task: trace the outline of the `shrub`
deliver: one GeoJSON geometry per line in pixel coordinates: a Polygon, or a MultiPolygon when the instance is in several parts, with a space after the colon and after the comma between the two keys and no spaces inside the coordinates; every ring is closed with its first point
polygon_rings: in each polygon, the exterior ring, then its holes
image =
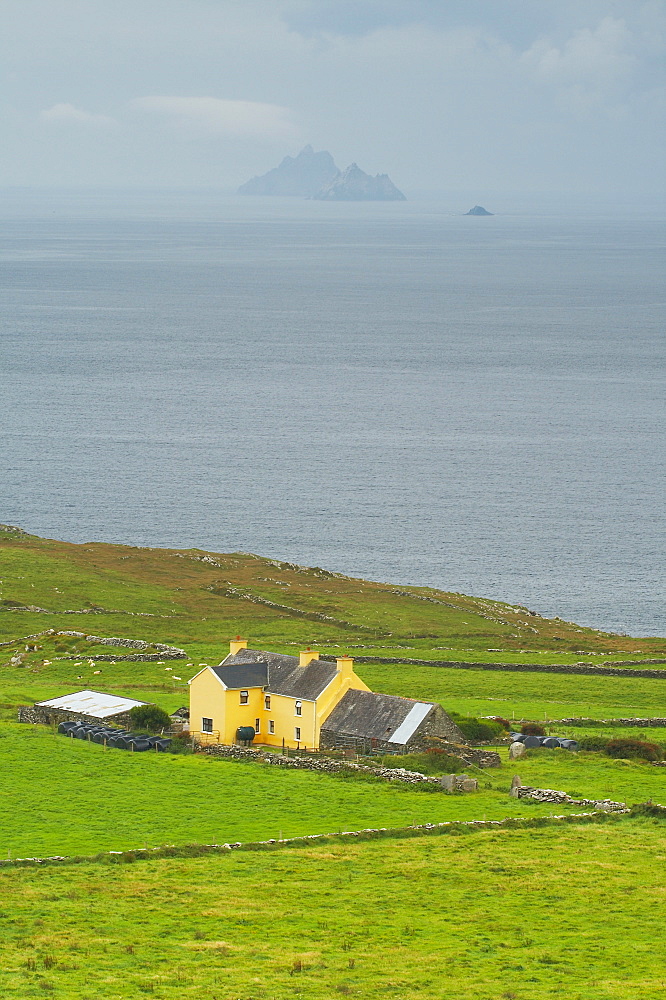
{"type": "Polygon", "coordinates": [[[152,733],[159,732],[171,726],[171,718],[164,710],[155,705],[143,705],[141,706],[136,706],[130,710],[129,715],[132,727],[141,730],[145,730],[152,733]]]}
{"type": "MultiPolygon", "coordinates": [[[[432,748],[423,753],[396,755],[387,755],[381,758],[379,762],[380,766],[391,769],[396,768],[401,768],[427,775],[456,772],[463,766],[463,762],[457,757],[439,748],[432,748]]],[[[372,766],[377,766],[376,758],[370,762],[372,766]]]]}
{"type": "Polygon", "coordinates": [[[492,719],[480,719],[473,717],[463,717],[456,714],[450,713],[451,717],[462,732],[466,740],[473,742],[482,742],[491,741],[503,735],[504,727],[499,723],[492,719]]]}
{"type": "Polygon", "coordinates": [[[520,731],[522,735],[545,736],[545,731],[544,727],[536,723],[528,722],[522,725],[520,731]]]}
{"type": "Polygon", "coordinates": [[[650,761],[658,761],[661,757],[660,749],[657,744],[642,741],[634,738],[616,738],[609,741],[605,751],[607,755],[614,758],[629,759],[642,759],[650,761]]]}
{"type": "Polygon", "coordinates": [[[493,717],[492,721],[496,722],[501,726],[504,731],[509,732],[513,729],[513,723],[506,719],[502,717],[493,717]]]}
{"type": "Polygon", "coordinates": [[[579,749],[588,751],[605,752],[610,741],[610,737],[605,737],[601,735],[591,735],[582,737],[579,741],[579,749]]]}

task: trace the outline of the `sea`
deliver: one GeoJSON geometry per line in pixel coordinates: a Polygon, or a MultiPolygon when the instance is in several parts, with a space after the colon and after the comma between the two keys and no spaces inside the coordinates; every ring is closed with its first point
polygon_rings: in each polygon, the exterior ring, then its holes
{"type": "Polygon", "coordinates": [[[631,635],[666,635],[664,573],[664,220],[649,211],[491,205],[492,217],[470,217],[447,197],[374,204],[247,198],[216,192],[14,191],[0,194],[0,445],[2,452],[0,520],[39,535],[71,541],[248,552],[375,580],[429,586],[525,605],[543,614],[631,635]]]}

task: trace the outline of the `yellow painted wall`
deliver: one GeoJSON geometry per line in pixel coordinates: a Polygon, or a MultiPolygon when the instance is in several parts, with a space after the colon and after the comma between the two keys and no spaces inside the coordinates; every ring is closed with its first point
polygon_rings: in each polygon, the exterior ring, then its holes
{"type": "Polygon", "coordinates": [[[261,687],[247,688],[248,694],[248,704],[240,705],[240,689],[229,689],[223,692],[226,698],[226,708],[225,713],[226,723],[223,737],[220,741],[226,744],[232,744],[236,742],[237,729],[241,726],[249,726],[254,727],[256,719],[262,717],[264,692],[261,687]]]}
{"type": "Polygon", "coordinates": [[[300,699],[296,699],[280,695],[271,694],[271,709],[263,714],[258,742],[266,743],[270,745],[281,746],[283,738],[286,746],[296,747],[300,741],[300,747],[312,748],[317,746],[315,735],[316,731],[315,702],[300,699]],[[275,735],[270,735],[268,731],[268,724],[271,719],[275,722],[275,735]],[[301,700],[302,716],[296,716],[296,700],[301,700]],[[301,738],[298,742],[295,737],[295,727],[301,728],[301,738]]]}
{"type": "Polygon", "coordinates": [[[190,683],[190,731],[192,735],[201,734],[202,718],[213,718],[213,736],[203,734],[202,739],[212,742],[224,742],[222,735],[225,731],[226,718],[225,713],[226,700],[224,687],[214,673],[208,669],[203,669],[190,683]]]}
{"type": "Polygon", "coordinates": [[[350,689],[366,691],[370,690],[367,685],[352,671],[348,671],[345,675],[339,671],[317,700],[317,712],[315,736],[315,746],[319,746],[320,730],[322,725],[328,716],[346,693],[350,689]]]}

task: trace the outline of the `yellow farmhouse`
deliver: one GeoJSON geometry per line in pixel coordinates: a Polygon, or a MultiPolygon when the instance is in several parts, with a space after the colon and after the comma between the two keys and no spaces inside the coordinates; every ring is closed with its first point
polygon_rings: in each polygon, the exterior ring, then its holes
{"type": "Polygon", "coordinates": [[[438,736],[464,744],[464,736],[439,705],[392,696],[372,693],[354,671],[352,657],[343,656],[334,661],[321,660],[317,651],[307,650],[298,657],[248,649],[246,640],[238,639],[231,642],[229,655],[218,666],[205,666],[190,682],[190,731],[197,741],[232,744],[253,736],[261,744],[299,748],[351,746],[364,751],[371,747],[412,748],[425,745],[428,736],[438,736]]]}

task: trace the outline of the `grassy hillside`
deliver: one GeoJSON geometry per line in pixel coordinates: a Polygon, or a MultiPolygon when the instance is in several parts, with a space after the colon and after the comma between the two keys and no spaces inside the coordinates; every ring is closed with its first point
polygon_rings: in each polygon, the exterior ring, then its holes
{"type": "MultiPolygon", "coordinates": [[[[191,659],[172,663],[88,663],[93,647],[82,639],[40,636],[37,650],[27,652],[20,641],[0,648],[0,714],[13,719],[16,705],[60,694],[78,687],[92,687],[156,701],[171,711],[187,701],[187,680],[202,662],[218,662],[228,652],[227,638],[239,633],[249,636],[254,645],[292,653],[304,645],[317,646],[324,653],[474,662],[603,663],[666,657],[666,639],[635,639],[583,628],[567,622],[542,618],[523,608],[442,591],[372,582],[241,553],[227,555],[100,544],[77,545],[0,530],[0,640],[8,643],[45,630],[72,631],[174,644],[185,649],[191,659]],[[25,654],[20,667],[8,663],[16,651],[25,654]]],[[[539,674],[506,674],[390,664],[359,665],[360,675],[376,690],[439,701],[460,712],[537,718],[579,715],[616,718],[628,714],[662,714],[666,689],[662,680],[539,674]]]]}
{"type": "MultiPolygon", "coordinates": [[[[435,590],[369,582],[244,554],[225,555],[96,544],[76,545],[0,530],[0,766],[3,775],[0,856],[91,853],[164,844],[224,842],[459,819],[487,819],[572,812],[572,807],[537,805],[507,796],[514,772],[527,784],[558,788],[580,797],[665,801],[666,768],[562,751],[530,751],[525,759],[481,774],[479,792],[456,796],[194,756],[131,754],[57,736],[47,727],[17,725],[16,706],[85,687],[138,697],[172,710],[187,702],[187,680],[203,662],[220,662],[233,634],[246,634],[256,646],[293,653],[306,644],[331,653],[428,660],[566,663],[654,660],[666,656],[665,639],[631,639],[540,617],[523,608],[435,590]],[[183,647],[189,659],[142,662],[92,659],[120,652],[85,636],[118,636],[183,647]]],[[[135,865],[81,864],[64,868],[0,869],[0,994],[11,999],[52,996],[82,1000],[211,996],[212,1000],[328,1000],[332,997],[512,1000],[666,998],[657,947],[664,921],[660,862],[666,847],[662,821],[624,817],[599,824],[343,843],[333,839],[261,853],[139,861],[135,865]]],[[[459,712],[547,718],[666,715],[666,681],[646,678],[498,672],[381,662],[358,666],[372,689],[438,701],[459,712]]]]}
{"type": "Polygon", "coordinates": [[[666,997],[660,946],[665,915],[662,871],[659,861],[666,849],[663,822],[624,819],[601,825],[530,829],[347,844],[332,842],[265,853],[237,852],[224,856],[139,862],[132,866],[85,864],[65,868],[3,870],[0,875],[4,932],[0,941],[0,990],[3,997],[21,999],[53,995],[73,1000],[125,1000],[210,997],[214,1000],[328,1000],[339,995],[374,1000],[417,998],[425,1000],[560,1000],[617,1000],[666,997]]]}
{"type": "Polygon", "coordinates": [[[187,648],[194,657],[223,654],[230,630],[251,635],[256,642],[274,647],[317,643],[323,650],[469,661],[498,660],[498,653],[521,661],[568,662],[666,657],[666,639],[633,639],[585,628],[567,622],[542,618],[524,608],[432,589],[376,583],[241,553],[221,555],[194,550],[150,549],[95,543],[76,545],[4,530],[0,535],[0,607],[7,609],[0,616],[0,633],[9,638],[48,628],[76,629],[103,632],[167,642],[187,648]]]}

